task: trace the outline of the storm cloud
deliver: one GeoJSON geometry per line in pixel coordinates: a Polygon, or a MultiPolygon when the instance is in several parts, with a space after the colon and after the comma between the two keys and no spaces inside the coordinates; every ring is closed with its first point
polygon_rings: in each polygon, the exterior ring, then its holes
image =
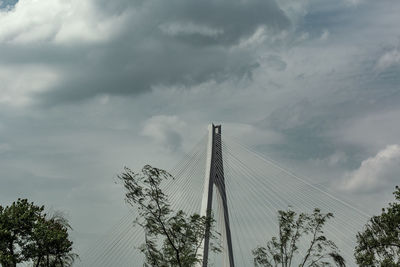
{"type": "Polygon", "coordinates": [[[156,86],[169,86],[174,85],[188,87],[211,80],[220,81],[233,77],[241,78],[250,74],[257,65],[257,56],[247,49],[238,45],[255,34],[258,29],[263,29],[273,36],[290,27],[290,21],[274,0],[228,1],[190,1],[176,0],[167,2],[157,0],[122,3],[117,7],[94,1],[47,1],[35,2],[23,0],[17,3],[14,8],[0,13],[0,23],[8,25],[0,30],[1,49],[5,55],[0,59],[0,64],[30,65],[41,66],[55,71],[56,81],[50,84],[44,84],[39,93],[35,93],[35,99],[48,104],[83,100],[100,94],[123,95],[138,94],[149,90],[156,86]]]}
{"type": "Polygon", "coordinates": [[[168,170],[207,133],[206,126],[209,122],[223,123],[223,135],[232,136],[298,174],[309,178],[311,183],[325,185],[336,192],[345,194],[370,213],[378,212],[391,198],[398,175],[400,123],[400,50],[399,45],[400,1],[344,0],[335,1],[305,0],[204,0],[148,0],[144,1],[68,0],[2,0],[0,4],[0,201],[7,204],[19,197],[26,197],[35,202],[66,211],[70,216],[78,249],[88,247],[125,212],[122,190],[113,180],[125,165],[135,170],[148,163],[168,170]]]}

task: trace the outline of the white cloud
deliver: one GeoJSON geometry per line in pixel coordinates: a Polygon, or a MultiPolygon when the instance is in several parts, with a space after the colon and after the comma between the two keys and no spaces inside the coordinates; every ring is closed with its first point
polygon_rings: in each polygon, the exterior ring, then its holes
{"type": "Polygon", "coordinates": [[[346,154],[342,151],[335,151],[335,153],[331,154],[327,159],[329,167],[330,166],[334,166],[345,162],[348,158],[346,154]]]}
{"type": "Polygon", "coordinates": [[[330,34],[331,33],[327,30],[324,30],[321,35],[320,38],[321,41],[325,41],[329,38],[330,34]]]}
{"type": "Polygon", "coordinates": [[[297,21],[303,18],[309,11],[308,12],[308,7],[310,4],[311,0],[304,0],[300,1],[296,0],[280,0],[279,3],[280,8],[294,21],[297,21]]]}
{"type": "Polygon", "coordinates": [[[181,148],[183,140],[183,134],[186,128],[186,123],[178,118],[177,116],[158,115],[150,118],[145,122],[142,132],[142,135],[152,138],[156,144],[161,146],[166,149],[174,151],[181,148]]]}
{"type": "Polygon", "coordinates": [[[351,7],[355,7],[359,5],[364,3],[366,1],[364,0],[343,0],[343,1],[346,5],[351,7]]]}
{"type": "Polygon", "coordinates": [[[53,41],[59,43],[69,42],[73,41],[88,42],[105,40],[112,36],[114,29],[119,28],[117,24],[124,20],[125,13],[118,17],[101,17],[91,1],[63,0],[20,0],[13,9],[0,12],[0,42],[19,43],[27,43],[45,41],[53,41]]]}
{"type": "Polygon", "coordinates": [[[265,28],[263,27],[259,27],[250,37],[242,39],[237,46],[234,46],[233,49],[240,48],[238,49],[247,48],[253,48],[261,44],[265,41],[267,37],[265,28]]]}
{"type": "Polygon", "coordinates": [[[210,37],[215,37],[221,34],[223,34],[224,31],[221,29],[217,29],[209,27],[205,25],[201,25],[190,22],[186,23],[173,23],[163,24],[159,26],[162,32],[168,35],[176,36],[181,35],[191,35],[196,34],[205,36],[210,37]]]}
{"type": "Polygon", "coordinates": [[[54,84],[59,79],[59,75],[55,70],[39,65],[0,66],[0,104],[12,106],[24,106],[31,103],[33,94],[44,91],[54,84]]]}
{"type": "Polygon", "coordinates": [[[363,161],[358,169],[352,172],[346,174],[343,182],[341,186],[343,190],[356,191],[374,191],[385,188],[390,185],[391,189],[395,183],[400,181],[399,177],[400,175],[400,145],[390,145],[380,151],[373,157],[371,157],[363,161]]]}
{"type": "Polygon", "coordinates": [[[376,65],[376,68],[381,71],[386,69],[392,66],[396,65],[400,65],[400,52],[398,49],[394,49],[392,50],[387,52],[382,55],[379,59],[376,65]]]}
{"type": "Polygon", "coordinates": [[[355,145],[360,147],[371,153],[372,151],[376,151],[388,144],[394,143],[398,143],[400,132],[400,127],[397,122],[398,122],[400,115],[400,109],[394,109],[390,110],[385,110],[381,112],[378,112],[363,114],[362,117],[356,116],[350,119],[336,130],[332,130],[330,134],[332,135],[336,142],[343,143],[347,145],[355,145]]]}
{"type": "Polygon", "coordinates": [[[261,129],[252,125],[243,123],[224,123],[222,131],[229,136],[229,133],[234,133],[234,137],[241,141],[240,142],[250,146],[258,145],[263,144],[275,144],[284,142],[282,135],[278,133],[268,129],[261,129]]]}

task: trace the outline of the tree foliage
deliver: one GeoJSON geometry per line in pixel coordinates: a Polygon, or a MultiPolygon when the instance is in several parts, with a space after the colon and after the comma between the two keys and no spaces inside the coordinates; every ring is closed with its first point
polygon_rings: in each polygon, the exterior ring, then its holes
{"type": "Polygon", "coordinates": [[[77,256],[77,254],[71,252],[73,242],[69,240],[68,230],[71,228],[66,219],[59,214],[56,214],[48,219],[41,217],[38,220],[31,237],[32,243],[28,246],[26,254],[29,258],[34,259],[34,263],[36,267],[53,266],[71,266],[77,256]]]}
{"type": "Polygon", "coordinates": [[[323,214],[319,209],[315,209],[312,214],[308,214],[302,213],[298,215],[292,210],[288,209],[287,211],[278,211],[279,227],[279,233],[278,237],[274,237],[268,242],[266,247],[260,246],[253,250],[254,262],[255,266],[261,266],[270,267],[277,266],[288,267],[294,264],[302,267],[307,266],[330,266],[334,264],[337,266],[345,266],[345,262],[334,242],[328,239],[324,234],[323,227],[327,220],[333,217],[332,213],[323,214]],[[307,244],[304,253],[299,257],[299,244],[307,244]]]}
{"type": "MultiPolygon", "coordinates": [[[[365,227],[364,231],[357,234],[357,245],[355,251],[355,257],[358,264],[362,266],[400,266],[400,202],[389,203],[389,207],[382,209],[381,215],[372,217],[365,227]]],[[[394,193],[396,201],[400,201],[400,189],[397,185],[394,193]]]]}
{"type": "Polygon", "coordinates": [[[39,207],[29,202],[25,199],[18,199],[18,201],[14,202],[9,206],[5,207],[0,206],[0,262],[3,267],[15,266],[25,260],[25,252],[27,247],[31,241],[30,238],[32,234],[34,226],[35,226],[40,215],[43,211],[44,207],[39,207]]]}
{"type": "MultiPolygon", "coordinates": [[[[206,228],[212,226],[213,220],[197,214],[189,215],[185,214],[182,210],[177,211],[173,211],[166,195],[160,187],[163,180],[173,178],[169,173],[163,170],[147,165],[142,168],[141,172],[136,173],[126,167],[123,173],[117,177],[122,181],[126,191],[126,201],[138,210],[139,215],[136,220],[137,224],[142,227],[145,233],[145,237],[144,244],[140,245],[140,250],[144,253],[146,260],[145,266],[156,266],[160,267],[173,266],[191,266],[202,261],[199,256],[199,250],[203,242],[206,228]]],[[[211,242],[211,248],[214,252],[221,250],[211,242]]],[[[210,237],[214,238],[216,233],[212,231],[210,237]]]]}
{"type": "Polygon", "coordinates": [[[4,207],[0,206],[0,264],[4,267],[14,267],[19,263],[26,261],[32,261],[36,267],[43,266],[51,267],[62,266],[71,266],[77,255],[71,252],[73,243],[69,239],[68,231],[70,227],[67,221],[59,213],[49,218],[43,212],[44,206],[37,206],[25,199],[19,199],[8,206],[4,207]]]}

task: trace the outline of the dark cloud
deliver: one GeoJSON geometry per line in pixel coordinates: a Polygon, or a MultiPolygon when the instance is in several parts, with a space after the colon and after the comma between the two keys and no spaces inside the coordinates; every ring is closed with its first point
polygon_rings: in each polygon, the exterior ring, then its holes
{"type": "Polygon", "coordinates": [[[186,87],[212,80],[220,81],[233,77],[247,77],[257,65],[257,55],[245,49],[235,48],[241,41],[252,36],[259,27],[264,27],[269,34],[273,35],[289,27],[290,21],[274,0],[222,1],[210,1],[178,0],[168,1],[152,0],[143,2],[114,1],[110,3],[104,1],[96,2],[96,9],[110,17],[124,16],[124,22],[117,32],[104,42],[90,43],[73,42],[73,44],[55,43],[50,40],[27,46],[27,44],[3,45],[2,50],[10,52],[0,61],[17,64],[33,62],[46,64],[60,73],[59,82],[44,92],[40,93],[37,99],[42,103],[50,104],[83,100],[101,94],[129,95],[145,92],[158,85],[167,86],[174,85],[186,87]]]}
{"type": "Polygon", "coordinates": [[[10,9],[15,6],[16,3],[18,3],[18,0],[0,0],[0,9],[10,9]]]}
{"type": "Polygon", "coordinates": [[[181,39],[185,42],[194,43],[198,42],[203,45],[224,44],[229,46],[236,43],[242,38],[248,37],[260,26],[266,26],[274,31],[284,29],[289,25],[289,21],[283,12],[273,0],[263,1],[256,0],[240,1],[189,1],[175,0],[162,5],[156,14],[158,18],[164,18],[162,23],[184,23],[182,24],[192,23],[199,25],[207,26],[221,32],[214,36],[203,36],[195,32],[188,34],[182,34],[181,39]]]}
{"type": "Polygon", "coordinates": [[[287,66],[286,62],[283,61],[280,57],[275,55],[272,55],[268,57],[266,62],[268,66],[276,71],[283,71],[285,70],[287,66]]]}
{"type": "MultiPolygon", "coordinates": [[[[355,123],[375,114],[384,114],[389,111],[397,110],[400,99],[400,92],[397,85],[400,84],[398,67],[390,67],[377,73],[374,69],[375,60],[371,62],[366,62],[357,75],[347,73],[332,83],[328,78],[319,90],[326,90],[321,97],[309,95],[298,99],[291,100],[285,106],[281,106],[275,109],[255,125],[265,129],[273,129],[285,137],[286,142],[281,144],[274,144],[267,147],[259,147],[264,150],[272,150],[281,157],[299,160],[305,160],[327,158],[339,150],[347,154],[348,158],[342,165],[346,168],[356,168],[368,156],[375,154],[378,145],[378,149],[387,142],[393,142],[393,138],[384,137],[385,141],[379,140],[379,134],[383,137],[382,132],[378,134],[372,134],[378,131],[373,125],[367,126],[369,134],[375,136],[376,140],[370,139],[368,146],[363,142],[358,142],[354,139],[349,143],[338,130],[351,134],[344,129],[353,127],[355,123]]],[[[361,135],[367,136],[368,134],[359,132],[359,139],[364,140],[361,135]]],[[[390,132],[395,131],[395,126],[390,132]]],[[[335,76],[341,76],[337,72],[335,76]]]]}
{"type": "MultiPolygon", "coordinates": [[[[125,164],[135,170],[148,163],[168,169],[206,133],[206,124],[212,121],[222,121],[225,135],[242,136],[241,140],[300,174],[307,174],[316,181],[332,178],[333,182],[359,168],[362,162],[375,156],[389,144],[397,144],[400,128],[396,123],[399,117],[400,52],[398,46],[399,2],[395,0],[385,3],[364,0],[359,6],[349,6],[347,2],[313,1],[311,6],[295,0],[275,1],[267,0],[241,1],[145,0],[141,1],[121,0],[71,1],[72,8],[61,0],[21,1],[12,12],[0,11],[0,26],[7,21],[7,27],[0,27],[0,196],[3,203],[21,196],[71,212],[72,224],[77,231],[101,233],[122,213],[123,191],[113,185],[113,179],[125,164]],[[30,105],[32,99],[47,107],[30,105]],[[41,8],[51,3],[56,9],[41,8]],[[41,80],[51,80],[42,86],[41,80]],[[11,17],[20,13],[29,15],[11,17]]],[[[378,194],[371,202],[379,209],[384,199],[378,194]]],[[[386,173],[378,173],[375,177],[393,177],[386,173]]]]}

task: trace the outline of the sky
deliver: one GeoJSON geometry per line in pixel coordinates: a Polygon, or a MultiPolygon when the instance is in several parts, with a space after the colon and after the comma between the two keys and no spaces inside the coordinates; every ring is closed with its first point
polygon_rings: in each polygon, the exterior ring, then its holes
{"type": "Polygon", "coordinates": [[[0,205],[7,205],[20,196],[44,205],[50,210],[62,210],[74,228],[73,237],[78,248],[84,249],[111,227],[126,211],[121,186],[115,183],[115,178],[126,166],[139,170],[145,163],[170,170],[205,133],[210,122],[223,123],[223,132],[317,184],[321,184],[351,200],[353,204],[374,215],[393,198],[391,194],[400,177],[400,0],[202,0],[113,0],[0,0],[0,205]]]}

